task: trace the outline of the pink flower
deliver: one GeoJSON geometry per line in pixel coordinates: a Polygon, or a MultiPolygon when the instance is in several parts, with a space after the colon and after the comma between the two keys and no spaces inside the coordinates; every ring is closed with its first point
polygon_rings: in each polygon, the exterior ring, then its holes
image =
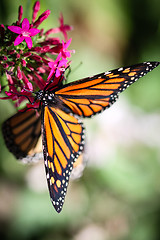
{"type": "Polygon", "coordinates": [[[75,53],[75,51],[73,50],[69,50],[67,49],[69,46],[72,40],[71,37],[68,41],[68,42],[65,43],[62,39],[62,48],[61,55],[62,53],[62,58],[66,58],[64,59],[69,58],[71,57],[71,53],[75,53]]]}
{"type": "Polygon", "coordinates": [[[61,13],[59,18],[60,24],[61,25],[57,28],[54,28],[47,31],[45,34],[48,35],[52,33],[55,33],[62,32],[62,33],[64,36],[66,42],[68,39],[67,35],[67,31],[69,31],[73,30],[73,27],[68,25],[64,24],[64,21],[62,13],[61,13]]]}
{"type": "Polygon", "coordinates": [[[14,46],[16,46],[20,44],[23,40],[25,40],[29,49],[33,48],[32,47],[32,41],[31,36],[34,36],[40,32],[40,30],[39,29],[31,28],[30,29],[30,25],[29,22],[27,18],[24,18],[23,22],[22,20],[22,28],[17,26],[8,26],[8,28],[9,30],[18,34],[20,35],[15,39],[14,44],[14,46]]]}
{"type": "Polygon", "coordinates": [[[64,21],[62,13],[61,13],[59,18],[60,24],[59,30],[63,33],[65,40],[66,42],[68,38],[67,37],[67,31],[69,31],[73,30],[73,27],[68,25],[64,24],[64,21]]]}
{"type": "Polygon", "coordinates": [[[47,80],[49,80],[53,75],[54,73],[55,75],[55,77],[58,78],[61,74],[61,73],[65,71],[65,69],[67,66],[67,60],[65,59],[60,60],[61,56],[61,52],[57,57],[57,59],[53,62],[49,62],[48,64],[51,69],[51,70],[50,72],[47,80]]]}

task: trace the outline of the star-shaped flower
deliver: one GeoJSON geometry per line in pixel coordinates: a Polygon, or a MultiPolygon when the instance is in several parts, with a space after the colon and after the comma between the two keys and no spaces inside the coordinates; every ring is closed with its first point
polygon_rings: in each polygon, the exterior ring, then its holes
{"type": "Polygon", "coordinates": [[[47,31],[45,34],[48,35],[52,33],[57,33],[62,32],[62,33],[64,37],[66,42],[68,40],[67,33],[69,31],[73,30],[73,27],[65,24],[64,23],[63,15],[61,13],[59,18],[60,26],[57,28],[53,28],[47,31]]]}
{"type": "Polygon", "coordinates": [[[24,18],[23,22],[22,20],[22,28],[17,26],[8,26],[8,28],[9,30],[18,34],[20,35],[15,39],[14,44],[14,46],[16,46],[20,44],[23,40],[25,40],[29,49],[33,48],[32,47],[32,41],[31,37],[34,36],[40,32],[40,30],[35,28],[30,28],[29,20],[27,18],[24,18]]]}
{"type": "Polygon", "coordinates": [[[64,21],[62,13],[60,15],[59,22],[60,20],[60,25],[59,29],[63,34],[66,42],[68,38],[67,37],[67,31],[71,31],[73,28],[74,27],[64,24],[64,21]]]}
{"type": "Polygon", "coordinates": [[[72,40],[72,38],[71,38],[65,43],[62,39],[62,51],[61,49],[62,58],[66,58],[64,59],[69,58],[71,57],[71,53],[75,53],[75,50],[69,50],[67,49],[69,46],[72,40]]]}
{"type": "Polygon", "coordinates": [[[61,52],[57,57],[57,59],[53,62],[49,62],[48,64],[51,69],[50,73],[48,77],[48,81],[53,75],[54,73],[57,79],[61,74],[61,73],[65,71],[65,69],[67,66],[67,60],[63,58],[62,60],[61,57],[61,52]]]}

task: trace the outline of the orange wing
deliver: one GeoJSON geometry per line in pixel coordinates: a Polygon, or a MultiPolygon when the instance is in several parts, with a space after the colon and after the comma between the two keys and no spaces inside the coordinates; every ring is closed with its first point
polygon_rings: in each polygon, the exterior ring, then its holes
{"type": "Polygon", "coordinates": [[[14,154],[16,158],[21,159],[27,157],[28,157],[28,160],[33,154],[35,158],[35,151],[34,151],[37,146],[38,141],[41,134],[41,121],[40,117],[35,110],[26,111],[26,108],[23,112],[19,112],[14,115],[4,122],[2,126],[2,131],[5,141],[6,144],[10,152],[14,154]]]}
{"type": "Polygon", "coordinates": [[[126,89],[130,85],[153,69],[159,65],[159,62],[147,62],[132,66],[121,68],[111,71],[96,75],[92,77],[73,82],[66,85],[61,89],[55,92],[55,93],[63,102],[66,106],[70,108],[72,112],[80,116],[89,117],[99,112],[100,112],[106,108],[110,107],[110,105],[114,103],[118,97],[118,94],[126,89]]]}
{"type": "Polygon", "coordinates": [[[66,113],[59,109],[49,106],[45,106],[43,112],[42,125],[43,147],[44,158],[47,178],[50,195],[52,203],[58,213],[62,210],[62,209],[69,179],[69,177],[73,168],[73,164],[83,150],[83,140],[84,136],[82,123],[76,118],[66,113]]]}

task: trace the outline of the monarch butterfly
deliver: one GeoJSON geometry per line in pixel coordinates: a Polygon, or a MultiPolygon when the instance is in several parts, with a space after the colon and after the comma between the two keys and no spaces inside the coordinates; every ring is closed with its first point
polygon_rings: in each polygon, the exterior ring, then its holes
{"type": "MultiPolygon", "coordinates": [[[[73,168],[73,164],[82,152],[84,147],[84,127],[79,117],[90,117],[101,112],[105,109],[110,107],[117,99],[119,93],[124,91],[127,87],[159,65],[159,62],[145,62],[143,63],[106,72],[90,77],[79,80],[56,88],[56,90],[51,90],[49,83],[46,88],[37,92],[35,98],[39,100],[40,108],[39,112],[41,119],[37,114],[35,109],[28,111],[19,112],[4,122],[2,128],[5,142],[10,151],[18,158],[24,158],[34,151],[42,131],[42,137],[43,153],[47,179],[51,200],[54,207],[58,213],[62,210],[69,180],[70,175],[73,168]]],[[[39,157],[37,153],[35,157],[39,157]]]]}

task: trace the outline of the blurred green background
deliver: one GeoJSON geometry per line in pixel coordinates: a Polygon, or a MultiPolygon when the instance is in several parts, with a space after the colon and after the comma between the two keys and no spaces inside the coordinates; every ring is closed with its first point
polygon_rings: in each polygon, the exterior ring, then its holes
{"type": "MultiPolygon", "coordinates": [[[[62,212],[57,214],[51,204],[46,183],[43,162],[31,165],[21,165],[6,148],[1,134],[0,137],[0,239],[49,240],[53,239],[60,240],[144,240],[159,240],[160,212],[160,93],[160,69],[157,68],[125,91],[111,108],[99,116],[89,120],[85,120],[85,125],[87,129],[87,139],[84,157],[87,165],[81,177],[75,180],[71,180],[62,212]]],[[[73,80],[123,66],[145,61],[160,61],[160,0],[92,0],[88,1],[84,0],[79,1],[71,0],[46,0],[41,2],[41,13],[47,9],[51,9],[51,16],[42,24],[45,29],[58,26],[59,13],[63,12],[65,23],[74,26],[74,31],[69,33],[69,37],[73,37],[70,49],[75,49],[76,53],[72,56],[72,72],[69,80],[73,80]]],[[[17,10],[20,3],[24,8],[24,17],[31,17],[33,1],[18,1],[0,0],[0,23],[11,25],[17,18],[17,10]]],[[[16,111],[10,102],[0,100],[0,124],[16,111]]]]}

